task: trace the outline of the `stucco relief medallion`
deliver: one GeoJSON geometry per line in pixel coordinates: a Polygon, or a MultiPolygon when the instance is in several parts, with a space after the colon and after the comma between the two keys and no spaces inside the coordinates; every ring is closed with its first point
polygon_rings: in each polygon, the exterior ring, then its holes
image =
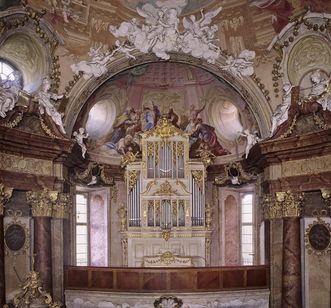
{"type": "Polygon", "coordinates": [[[323,221],[322,219],[318,218],[318,220],[309,225],[305,233],[305,240],[307,249],[309,254],[323,255],[328,254],[331,250],[331,231],[330,224],[323,221]]]}
{"type": "Polygon", "coordinates": [[[18,219],[22,213],[18,211],[13,212],[10,210],[7,211],[8,216],[12,216],[13,220],[5,226],[4,235],[4,241],[6,249],[6,255],[11,254],[15,256],[17,255],[24,254],[28,251],[29,245],[29,232],[27,226],[18,219]]]}

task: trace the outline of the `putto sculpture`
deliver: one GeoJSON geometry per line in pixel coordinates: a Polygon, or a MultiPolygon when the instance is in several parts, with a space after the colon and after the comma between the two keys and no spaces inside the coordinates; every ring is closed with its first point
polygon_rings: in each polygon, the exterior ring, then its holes
{"type": "Polygon", "coordinates": [[[85,156],[87,149],[86,145],[84,143],[84,139],[86,139],[90,136],[88,134],[83,127],[82,127],[77,130],[79,131],[75,131],[74,130],[73,135],[78,145],[80,146],[82,154],[82,157],[85,158],[85,156]]]}

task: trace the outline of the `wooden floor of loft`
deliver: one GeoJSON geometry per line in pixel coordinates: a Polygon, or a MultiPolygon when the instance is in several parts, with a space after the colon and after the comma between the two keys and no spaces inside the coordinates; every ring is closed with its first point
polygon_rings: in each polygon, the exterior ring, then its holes
{"type": "Polygon", "coordinates": [[[65,269],[65,289],[88,290],[92,290],[118,292],[163,292],[167,291],[184,292],[199,292],[222,291],[248,289],[269,289],[269,266],[262,265],[258,266],[222,267],[180,268],[117,268],[95,267],[80,267],[72,266],[65,269]]]}

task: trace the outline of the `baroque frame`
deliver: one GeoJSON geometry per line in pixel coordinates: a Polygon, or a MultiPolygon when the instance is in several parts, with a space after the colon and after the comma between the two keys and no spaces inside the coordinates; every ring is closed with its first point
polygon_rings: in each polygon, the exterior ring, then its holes
{"type": "Polygon", "coordinates": [[[318,219],[312,222],[314,223],[309,224],[305,231],[305,245],[307,249],[309,254],[313,254],[319,256],[323,256],[329,254],[331,251],[331,227],[329,223],[327,223],[320,218],[316,218],[318,219]],[[324,235],[324,238],[320,237],[324,235]]]}

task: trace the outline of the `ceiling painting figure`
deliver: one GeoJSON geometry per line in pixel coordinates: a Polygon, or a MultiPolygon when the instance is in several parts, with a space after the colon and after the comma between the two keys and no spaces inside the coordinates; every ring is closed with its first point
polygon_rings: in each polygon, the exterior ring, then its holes
{"type": "Polygon", "coordinates": [[[140,156],[141,134],[154,128],[161,118],[166,118],[173,125],[189,135],[191,157],[198,157],[202,148],[207,148],[213,156],[237,155],[244,153],[246,140],[240,136],[243,129],[257,130],[257,126],[247,114],[248,107],[246,103],[234,89],[223,81],[221,81],[208,72],[198,68],[183,64],[166,62],[160,63],[145,64],[141,70],[139,67],[123,72],[111,79],[101,86],[88,104],[89,115],[84,122],[78,121],[87,131],[92,140],[92,147],[89,152],[98,154],[98,157],[115,157],[131,152],[140,156]],[[94,115],[98,108],[98,116],[94,115]]]}

